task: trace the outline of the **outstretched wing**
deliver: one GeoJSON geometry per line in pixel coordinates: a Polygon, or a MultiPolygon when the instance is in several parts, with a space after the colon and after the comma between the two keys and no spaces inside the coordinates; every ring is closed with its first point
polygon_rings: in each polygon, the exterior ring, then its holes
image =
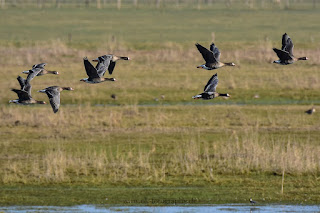
{"type": "Polygon", "coordinates": [[[220,54],[221,54],[218,48],[216,47],[214,43],[213,42],[210,46],[210,50],[213,52],[214,56],[214,58],[217,60],[215,61],[220,61],[220,54]]]}
{"type": "Polygon", "coordinates": [[[276,52],[276,53],[280,60],[284,61],[285,60],[292,60],[292,58],[289,53],[289,52],[282,50],[276,49],[278,48],[273,48],[274,52],[276,52]]]}
{"type": "Polygon", "coordinates": [[[84,66],[87,74],[89,78],[89,79],[100,78],[100,77],[96,69],[90,62],[87,58],[86,56],[83,60],[84,60],[84,66]]]}
{"type": "Polygon", "coordinates": [[[112,61],[110,61],[110,65],[109,65],[108,69],[110,76],[112,74],[116,64],[116,62],[112,61]]]}
{"type": "Polygon", "coordinates": [[[18,76],[17,79],[20,85],[21,90],[24,90],[25,84],[25,79],[24,79],[20,76],[18,76]]]}
{"type": "Polygon", "coordinates": [[[30,82],[28,82],[20,76],[18,76],[17,79],[20,85],[21,89],[22,90],[26,91],[29,95],[30,97],[31,95],[31,86],[30,82]]]}
{"type": "Polygon", "coordinates": [[[282,38],[282,50],[285,51],[289,52],[289,54],[293,56],[293,48],[294,46],[291,38],[285,33],[282,38]]]}
{"type": "Polygon", "coordinates": [[[201,45],[197,43],[198,44],[195,44],[199,51],[202,55],[204,59],[206,62],[207,63],[215,63],[216,61],[216,60],[212,51],[209,50],[201,45]]]}
{"type": "Polygon", "coordinates": [[[50,89],[46,88],[46,93],[48,97],[52,108],[54,113],[58,112],[60,104],[60,92],[56,89],[50,89]]]}
{"type": "Polygon", "coordinates": [[[29,70],[29,73],[26,79],[26,82],[29,82],[43,70],[43,68],[31,68],[33,69],[29,70]]]}
{"type": "Polygon", "coordinates": [[[40,68],[44,69],[44,66],[47,64],[45,63],[39,63],[41,64],[36,64],[32,66],[32,70],[34,68],[40,68]]]}
{"type": "Polygon", "coordinates": [[[25,91],[24,90],[12,89],[13,92],[17,93],[19,100],[29,100],[30,98],[29,94],[25,91]]]}
{"type": "Polygon", "coordinates": [[[214,92],[216,91],[217,83],[218,85],[218,80],[217,73],[213,75],[209,80],[207,84],[204,88],[204,92],[214,92]]]}
{"type": "Polygon", "coordinates": [[[112,58],[112,56],[110,55],[106,55],[98,57],[98,64],[96,65],[96,69],[98,73],[98,74],[100,77],[104,76],[105,73],[109,66],[110,62],[112,58]]]}

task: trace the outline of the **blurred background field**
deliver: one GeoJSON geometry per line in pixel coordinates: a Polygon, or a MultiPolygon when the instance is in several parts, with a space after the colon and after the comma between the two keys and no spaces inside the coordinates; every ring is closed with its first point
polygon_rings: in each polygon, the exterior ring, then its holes
{"type": "Polygon", "coordinates": [[[246,202],[251,197],[257,197],[260,202],[319,203],[320,149],[320,121],[318,113],[309,116],[303,112],[313,106],[317,109],[320,102],[320,77],[319,73],[320,49],[319,4],[315,1],[262,1],[183,0],[131,1],[36,1],[2,0],[0,12],[0,63],[1,67],[0,92],[0,116],[1,120],[0,161],[1,205],[25,204],[66,205],[89,203],[106,203],[101,198],[106,191],[111,194],[108,203],[120,203],[131,196],[144,197],[166,196],[172,198],[184,196],[198,197],[200,203],[246,202]],[[48,102],[47,96],[36,91],[54,85],[74,87],[74,91],[64,91],[61,95],[62,104],[58,113],[54,114],[50,106],[16,106],[7,102],[17,97],[10,89],[19,87],[16,77],[36,63],[47,62],[47,69],[60,71],[60,76],[45,75],[32,80],[32,97],[48,102]],[[113,74],[117,81],[91,85],[78,81],[86,76],[82,60],[86,56],[90,59],[109,53],[130,57],[132,61],[119,61],[113,74]],[[196,69],[204,61],[194,45],[197,42],[208,47],[213,40],[221,52],[221,61],[235,63],[236,67],[226,67],[213,72],[196,69]],[[277,58],[272,48],[281,48],[281,37],[286,31],[295,43],[295,56],[306,56],[310,59],[287,66],[271,64],[277,58]],[[218,98],[210,101],[192,100],[192,96],[202,92],[207,80],[218,71],[219,83],[217,90],[232,95],[229,99],[218,98]],[[83,195],[85,189],[102,189],[95,196],[83,195]],[[34,192],[51,198],[42,200],[34,192]],[[67,198],[65,194],[70,188],[73,193],[67,198]],[[187,187],[188,195],[184,192],[178,187],[187,187]],[[111,94],[116,94],[117,99],[111,98],[111,94]],[[141,187],[151,188],[144,192],[141,187]]]}

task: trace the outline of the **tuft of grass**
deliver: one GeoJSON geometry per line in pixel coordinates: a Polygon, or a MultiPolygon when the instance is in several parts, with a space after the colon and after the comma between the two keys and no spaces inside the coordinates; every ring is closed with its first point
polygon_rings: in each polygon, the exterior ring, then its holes
{"type": "Polygon", "coordinates": [[[319,120],[303,113],[303,107],[281,106],[266,107],[262,106],[227,106],[185,106],[141,107],[135,106],[119,107],[110,107],[106,113],[104,107],[93,107],[88,105],[84,107],[67,107],[59,114],[48,114],[46,108],[23,109],[7,107],[2,110],[0,116],[8,118],[1,128],[5,131],[1,140],[8,142],[3,143],[2,151],[5,157],[1,160],[1,180],[3,184],[16,183],[68,183],[76,181],[82,181],[96,183],[157,183],[176,184],[175,181],[192,184],[201,181],[211,182],[216,174],[278,174],[283,170],[292,175],[319,175],[319,147],[317,143],[319,120]],[[16,138],[25,138],[18,142],[9,136],[14,132],[16,138]],[[29,110],[28,114],[21,115],[18,110],[29,110]],[[215,111],[212,115],[205,113],[209,111],[215,111]],[[188,109],[187,113],[181,109],[188,109]],[[193,177],[186,180],[188,176],[193,177]]]}

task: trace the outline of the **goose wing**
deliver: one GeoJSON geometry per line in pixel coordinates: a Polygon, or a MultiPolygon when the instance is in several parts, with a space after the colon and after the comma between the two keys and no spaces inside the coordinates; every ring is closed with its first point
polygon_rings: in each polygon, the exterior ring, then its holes
{"type": "Polygon", "coordinates": [[[220,54],[221,54],[218,48],[216,47],[214,43],[213,42],[210,46],[210,50],[213,52],[214,56],[214,58],[217,60],[215,61],[220,61],[220,54]]]}
{"type": "Polygon", "coordinates": [[[213,75],[209,80],[207,84],[204,88],[204,92],[214,92],[216,91],[217,83],[218,85],[218,80],[217,73],[213,75]]]}
{"type": "Polygon", "coordinates": [[[43,68],[31,68],[33,69],[29,70],[29,73],[26,79],[26,82],[29,82],[43,70],[43,68]]]}
{"type": "Polygon", "coordinates": [[[31,95],[31,86],[30,82],[28,82],[20,76],[18,76],[17,79],[20,85],[21,89],[22,90],[26,91],[29,95],[30,97],[31,95]]]}
{"type": "Polygon", "coordinates": [[[197,43],[196,46],[200,53],[202,54],[203,58],[206,62],[207,63],[213,63],[217,62],[214,56],[214,53],[201,45],[197,43]]]}
{"type": "Polygon", "coordinates": [[[110,65],[109,65],[108,69],[110,76],[112,74],[116,64],[116,62],[112,61],[110,61],[110,65]]]}
{"type": "Polygon", "coordinates": [[[47,90],[55,90],[59,91],[59,88],[61,87],[57,86],[51,86],[44,89],[47,90]]]}
{"type": "Polygon", "coordinates": [[[32,97],[28,94],[29,93],[23,90],[13,89],[11,90],[16,93],[18,96],[19,100],[30,100],[31,98],[32,97]]]}
{"type": "Polygon", "coordinates": [[[45,63],[39,63],[41,64],[36,64],[32,66],[32,70],[34,68],[40,68],[44,69],[44,66],[47,64],[45,63]]]}
{"type": "Polygon", "coordinates": [[[87,74],[89,78],[89,79],[100,78],[100,77],[96,69],[90,62],[86,56],[83,60],[84,60],[84,66],[87,74]]]}
{"type": "Polygon", "coordinates": [[[106,55],[98,57],[98,64],[96,65],[96,69],[100,77],[104,76],[105,73],[109,66],[110,62],[112,58],[112,56],[110,55],[106,55]]]}
{"type": "Polygon", "coordinates": [[[289,52],[282,50],[276,49],[278,48],[273,48],[274,52],[276,53],[280,60],[284,61],[285,60],[292,60],[292,58],[289,53],[289,52]]]}
{"type": "Polygon", "coordinates": [[[24,79],[20,76],[18,76],[17,79],[20,85],[22,91],[24,89],[25,85],[25,79],[24,79]]]}
{"type": "Polygon", "coordinates": [[[280,48],[284,51],[289,52],[289,54],[293,56],[293,48],[294,46],[291,38],[285,33],[282,38],[282,48],[280,48]]]}
{"type": "Polygon", "coordinates": [[[58,112],[60,104],[60,93],[57,88],[53,87],[49,88],[50,87],[46,88],[46,91],[45,91],[49,99],[49,101],[54,113],[58,112]]]}

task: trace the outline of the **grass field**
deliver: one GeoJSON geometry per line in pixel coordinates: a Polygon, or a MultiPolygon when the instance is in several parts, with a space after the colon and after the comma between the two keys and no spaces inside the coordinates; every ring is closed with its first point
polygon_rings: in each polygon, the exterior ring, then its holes
{"type": "Polygon", "coordinates": [[[150,8],[112,10],[53,8],[39,10],[15,8],[0,10],[0,60],[2,77],[0,81],[0,137],[0,205],[57,205],[96,204],[163,205],[164,203],[138,202],[153,199],[158,200],[187,199],[196,200],[195,204],[226,203],[246,203],[251,196],[261,203],[319,203],[320,154],[320,121],[318,113],[309,116],[303,112],[314,105],[317,111],[320,103],[320,79],[319,64],[320,58],[319,9],[297,8],[285,9],[209,8],[197,9],[190,7],[182,9],[167,8],[159,10],[150,8]],[[32,106],[19,106],[7,103],[17,97],[9,88],[19,88],[16,77],[36,63],[46,62],[48,70],[58,70],[62,75],[37,77],[32,82],[32,97],[48,102],[47,96],[35,91],[54,85],[74,87],[74,91],[64,91],[61,95],[62,104],[58,113],[54,115],[50,105],[32,106]],[[234,62],[237,66],[218,69],[219,84],[216,91],[230,93],[231,99],[218,98],[210,101],[192,100],[192,96],[202,92],[207,81],[216,72],[195,69],[204,61],[193,44],[197,42],[207,46],[212,42],[213,33],[221,54],[221,61],[234,62]],[[91,85],[78,81],[85,76],[82,59],[85,55],[90,59],[107,53],[129,56],[132,60],[118,62],[113,76],[118,81],[91,85]],[[311,59],[286,66],[280,66],[271,63],[276,57],[271,47],[281,47],[281,36],[285,31],[290,35],[295,45],[295,56],[307,56],[311,59]],[[118,99],[111,99],[110,94],[116,94],[118,99]],[[282,27],[279,22],[287,24],[282,27]]]}

